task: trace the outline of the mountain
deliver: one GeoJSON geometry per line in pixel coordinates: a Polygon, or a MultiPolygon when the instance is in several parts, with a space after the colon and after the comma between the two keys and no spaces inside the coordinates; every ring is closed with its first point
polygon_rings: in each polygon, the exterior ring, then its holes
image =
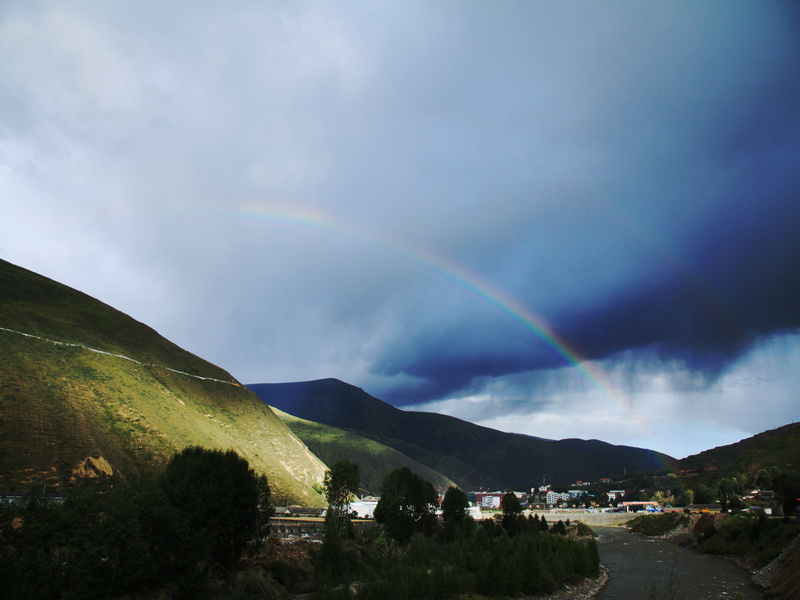
{"type": "Polygon", "coordinates": [[[428,467],[388,446],[350,431],[298,418],[273,407],[273,410],[310,449],[328,465],[332,465],[339,460],[345,459],[358,464],[362,492],[371,495],[379,495],[382,481],[386,474],[398,468],[406,466],[430,482],[440,491],[446,491],[454,482],[428,467]]]}
{"type": "Polygon", "coordinates": [[[646,471],[662,469],[666,463],[675,461],[671,457],[644,449],[612,445],[601,441],[572,439],[552,441],[519,434],[505,433],[439,414],[402,411],[371,396],[359,388],[334,379],[277,384],[253,384],[248,386],[267,404],[297,417],[351,431],[386,445],[446,476],[465,489],[491,488],[498,489],[539,484],[544,480],[551,483],[595,480],[627,471],[646,471]]]}
{"type": "Polygon", "coordinates": [[[730,478],[740,472],[754,482],[760,470],[775,467],[781,472],[800,472],[800,424],[794,423],[763,432],[735,443],[707,450],[675,462],[673,469],[685,478],[694,477],[698,478],[697,483],[711,483],[723,478],[730,478]]]}
{"type": "Polygon", "coordinates": [[[321,482],[326,467],[265,404],[227,372],[176,346],[147,326],[89,296],[0,259],[0,491],[26,491],[32,484],[58,490],[81,476],[102,479],[108,484],[158,469],[176,451],[190,445],[237,450],[257,472],[267,474],[276,502],[321,506],[325,499],[312,487],[321,482]]]}

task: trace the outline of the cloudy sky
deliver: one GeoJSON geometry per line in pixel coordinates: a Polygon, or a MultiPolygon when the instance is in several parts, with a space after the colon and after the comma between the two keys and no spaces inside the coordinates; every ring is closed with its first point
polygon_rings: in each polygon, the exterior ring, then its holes
{"type": "Polygon", "coordinates": [[[579,437],[653,448],[681,458],[800,418],[800,10],[791,2],[245,2],[11,1],[0,7],[0,256],[108,302],[247,383],[340,378],[400,407],[446,413],[497,428],[551,438],[579,437]]]}

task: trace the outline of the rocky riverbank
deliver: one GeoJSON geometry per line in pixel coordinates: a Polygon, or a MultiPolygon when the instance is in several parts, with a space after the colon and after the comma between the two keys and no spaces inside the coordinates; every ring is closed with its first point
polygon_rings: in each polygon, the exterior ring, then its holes
{"type": "Polygon", "coordinates": [[[551,595],[540,597],[544,600],[592,600],[601,591],[608,581],[609,575],[608,569],[603,565],[601,565],[600,574],[596,579],[586,579],[574,585],[568,585],[565,589],[551,595]]]}

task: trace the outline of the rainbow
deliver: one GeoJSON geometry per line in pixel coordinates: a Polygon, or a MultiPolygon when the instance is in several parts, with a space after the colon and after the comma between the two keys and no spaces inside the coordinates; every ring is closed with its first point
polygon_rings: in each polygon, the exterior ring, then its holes
{"type": "Polygon", "coordinates": [[[619,413],[645,433],[638,421],[626,407],[621,395],[604,371],[592,361],[585,359],[564,339],[554,332],[545,320],[511,296],[450,260],[399,239],[360,229],[315,210],[291,208],[273,204],[255,204],[235,213],[240,217],[264,221],[283,223],[347,236],[385,248],[434,272],[440,276],[471,292],[502,311],[533,333],[553,350],[571,366],[577,369],[589,383],[609,400],[619,413]]]}
{"type": "MultiPolygon", "coordinates": [[[[465,289],[508,315],[541,340],[569,365],[577,370],[587,382],[605,398],[610,406],[645,438],[653,437],[627,407],[626,397],[620,393],[602,368],[592,361],[584,358],[564,339],[554,332],[544,319],[511,296],[457,264],[441,256],[397,238],[379,234],[364,228],[360,228],[314,209],[281,204],[274,202],[257,202],[238,209],[192,211],[193,216],[220,219],[231,219],[284,224],[305,229],[317,230],[332,235],[339,235],[382,248],[413,262],[443,278],[465,289]]],[[[175,214],[176,219],[187,216],[175,214]]]]}

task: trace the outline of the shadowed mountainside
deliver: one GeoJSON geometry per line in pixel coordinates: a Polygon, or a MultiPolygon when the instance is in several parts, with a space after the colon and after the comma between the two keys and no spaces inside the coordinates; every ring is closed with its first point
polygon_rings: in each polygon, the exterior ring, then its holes
{"type": "Polygon", "coordinates": [[[248,386],[267,404],[300,418],[352,431],[386,445],[431,468],[454,481],[464,489],[488,488],[505,489],[512,486],[529,486],[539,484],[544,480],[551,483],[581,480],[590,481],[628,471],[645,471],[662,469],[666,462],[675,461],[671,457],[644,449],[612,445],[601,441],[570,439],[555,441],[497,431],[448,416],[430,413],[402,411],[369,395],[361,389],[334,379],[277,384],[254,384],[248,386]]]}
{"type": "Polygon", "coordinates": [[[437,472],[390,447],[351,431],[298,418],[273,407],[273,410],[308,447],[327,464],[331,465],[340,460],[345,459],[358,464],[362,492],[372,495],[380,495],[382,480],[389,472],[405,466],[432,483],[440,491],[446,491],[454,482],[437,472]]]}
{"type": "Polygon", "coordinates": [[[25,491],[32,485],[58,489],[80,477],[104,478],[107,484],[158,469],[176,451],[190,445],[237,450],[257,472],[267,474],[277,502],[320,506],[325,500],[312,487],[321,481],[326,466],[254,395],[223,370],[183,350],[143,324],[89,296],[0,259],[0,491],[25,491]]]}

